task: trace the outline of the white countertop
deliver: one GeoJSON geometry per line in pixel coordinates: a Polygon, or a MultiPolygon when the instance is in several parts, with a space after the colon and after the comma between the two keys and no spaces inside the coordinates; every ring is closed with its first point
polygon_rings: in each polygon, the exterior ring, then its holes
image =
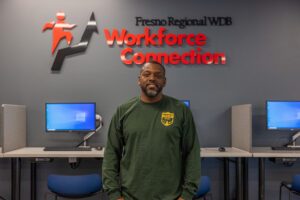
{"type": "Polygon", "coordinates": [[[225,147],[226,152],[220,152],[218,149],[218,147],[212,147],[208,148],[201,148],[201,152],[200,153],[201,157],[252,157],[252,153],[250,153],[246,151],[236,148],[232,147],[225,147]]]}
{"type": "Polygon", "coordinates": [[[26,148],[22,148],[5,153],[2,154],[4,158],[5,157],[18,157],[22,158],[27,157],[35,157],[33,158],[42,157],[53,157],[59,158],[59,157],[63,158],[72,157],[82,157],[80,158],[89,157],[104,157],[104,150],[97,150],[94,148],[93,147],[91,151],[43,151],[43,147],[24,147],[26,148]]]}
{"type": "Polygon", "coordinates": [[[281,150],[272,150],[271,147],[252,147],[253,158],[254,157],[300,157],[300,150],[291,151],[281,150]]]}
{"type": "MultiPolygon", "coordinates": [[[[43,151],[43,147],[25,147],[5,153],[0,153],[0,158],[4,157],[5,158],[15,158],[13,157],[28,158],[48,157],[59,158],[78,157],[85,158],[96,158],[96,157],[100,158],[104,157],[104,149],[100,150],[97,150],[93,147],[91,151],[43,151]]],[[[271,147],[253,147],[252,152],[248,152],[237,148],[231,147],[225,147],[226,152],[220,152],[217,147],[209,147],[207,148],[201,148],[200,155],[202,157],[261,157],[300,157],[300,151],[287,151],[271,150],[271,147]]],[[[0,146],[0,152],[3,150],[0,146]]]]}
{"type": "MultiPolygon", "coordinates": [[[[92,151],[43,151],[43,147],[24,147],[26,148],[22,148],[8,152],[0,154],[0,157],[11,158],[15,157],[26,158],[49,157],[58,158],[79,157],[85,158],[97,157],[99,158],[104,157],[104,149],[100,150],[96,150],[95,148],[92,148],[92,151]]],[[[252,154],[243,150],[237,148],[231,147],[225,147],[226,152],[222,152],[218,151],[218,147],[210,147],[208,148],[201,148],[201,149],[200,153],[201,157],[252,157],[252,154]]]]}

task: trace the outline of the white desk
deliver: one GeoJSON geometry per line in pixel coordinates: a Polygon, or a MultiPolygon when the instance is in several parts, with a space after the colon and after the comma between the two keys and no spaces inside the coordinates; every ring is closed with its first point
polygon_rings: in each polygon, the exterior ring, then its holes
{"type": "Polygon", "coordinates": [[[281,150],[272,150],[271,147],[253,147],[252,149],[253,157],[257,157],[258,158],[262,157],[266,158],[266,157],[270,158],[271,157],[300,157],[300,150],[291,151],[281,150]]]}
{"type": "Polygon", "coordinates": [[[27,147],[15,150],[3,154],[4,157],[13,158],[63,158],[71,158],[75,157],[82,158],[99,158],[104,157],[104,149],[100,150],[97,150],[93,147],[91,151],[43,151],[43,147],[27,147]]]}
{"type": "Polygon", "coordinates": [[[229,159],[227,158],[233,157],[231,158],[236,158],[236,182],[237,180],[236,189],[236,199],[239,200],[243,199],[246,200],[248,199],[248,157],[252,157],[252,153],[237,148],[231,147],[225,147],[225,151],[224,152],[220,152],[217,147],[210,147],[206,148],[201,148],[200,151],[200,156],[203,158],[224,158],[224,198],[225,200],[229,200],[230,199],[229,176],[229,159]],[[243,169],[242,171],[242,167],[243,165],[243,169]]]}
{"type": "MultiPolygon", "coordinates": [[[[96,158],[103,158],[104,156],[104,148],[101,150],[97,150],[93,147],[91,151],[43,151],[43,147],[24,147],[26,148],[22,148],[5,153],[1,154],[0,155],[0,156],[10,158],[40,158],[44,157],[57,158],[66,158],[70,157],[89,158],[95,157],[96,158]]],[[[207,148],[201,148],[200,155],[202,157],[252,157],[252,153],[236,148],[232,147],[226,147],[226,152],[221,152],[217,150],[219,149],[214,147],[211,147],[207,148]]]]}
{"type": "MultiPolygon", "coordinates": [[[[20,161],[21,158],[75,158],[73,157],[82,158],[104,158],[104,148],[101,150],[97,150],[93,147],[91,151],[43,151],[43,147],[25,147],[2,154],[2,157],[8,158],[12,158],[12,168],[14,176],[12,179],[12,195],[13,199],[19,200],[20,192],[20,176],[21,172],[20,161]]],[[[241,162],[241,158],[245,158],[253,156],[252,154],[246,151],[237,148],[229,147],[225,147],[226,151],[222,152],[218,151],[218,146],[213,148],[201,148],[200,155],[201,157],[205,158],[211,157],[224,158],[224,185],[225,199],[229,199],[229,160],[226,158],[233,157],[237,158],[237,180],[238,182],[237,187],[237,191],[238,199],[242,199],[241,194],[242,177],[241,162]]],[[[36,177],[36,163],[32,161],[31,168],[31,182],[32,188],[31,199],[36,199],[35,193],[36,177]]],[[[247,169],[243,171],[248,171],[247,169]]]]}
{"type": "MultiPolygon", "coordinates": [[[[26,148],[22,148],[5,153],[0,154],[0,157],[13,158],[39,158],[43,157],[64,158],[72,157],[87,158],[91,158],[93,157],[100,158],[104,157],[104,148],[101,150],[97,150],[93,147],[91,151],[43,151],[43,147],[24,147],[26,148]]],[[[200,155],[202,157],[252,157],[252,153],[236,148],[232,147],[225,147],[226,151],[222,152],[218,151],[218,148],[213,147],[210,147],[206,148],[201,148],[200,155]]],[[[0,152],[1,152],[1,148],[0,147],[0,152]]]]}
{"type": "MultiPolygon", "coordinates": [[[[1,154],[5,158],[12,158],[12,170],[13,174],[12,179],[12,200],[20,200],[20,196],[21,168],[21,158],[100,158],[104,157],[104,150],[97,150],[93,147],[91,151],[43,151],[43,147],[26,147],[22,148],[1,154]]],[[[32,161],[31,166],[31,199],[36,199],[36,163],[32,161]]]]}
{"type": "Polygon", "coordinates": [[[264,200],[265,198],[265,158],[276,157],[300,157],[300,151],[294,151],[276,150],[272,150],[271,147],[253,147],[252,150],[253,157],[259,158],[259,200],[264,200]]]}
{"type": "Polygon", "coordinates": [[[232,147],[225,147],[226,152],[221,152],[217,149],[219,148],[212,147],[210,148],[201,148],[201,149],[200,153],[201,157],[252,157],[252,153],[236,148],[232,147]]]}

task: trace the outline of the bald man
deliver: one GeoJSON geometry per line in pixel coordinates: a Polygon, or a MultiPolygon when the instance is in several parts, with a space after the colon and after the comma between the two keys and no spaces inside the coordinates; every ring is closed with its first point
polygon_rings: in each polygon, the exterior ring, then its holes
{"type": "Polygon", "coordinates": [[[109,196],[111,200],[191,200],[193,196],[197,191],[200,181],[201,169],[200,148],[192,114],[188,107],[183,103],[171,97],[164,95],[162,91],[166,84],[165,70],[164,66],[154,60],[145,64],[141,69],[138,79],[138,84],[141,89],[141,95],[132,99],[118,107],[112,119],[109,129],[103,164],[103,187],[109,196]]]}

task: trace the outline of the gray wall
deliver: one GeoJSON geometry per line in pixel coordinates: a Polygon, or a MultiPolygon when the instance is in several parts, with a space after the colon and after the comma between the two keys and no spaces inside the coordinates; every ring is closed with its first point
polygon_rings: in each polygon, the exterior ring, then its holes
{"type": "MultiPolygon", "coordinates": [[[[167,27],[168,32],[179,33],[203,33],[209,38],[202,50],[208,52],[223,52],[227,54],[227,65],[187,65],[167,66],[167,86],[164,93],[177,98],[190,100],[200,140],[201,147],[220,146],[231,146],[230,109],[231,105],[250,103],[254,106],[253,144],[259,146],[282,144],[286,142],[291,133],[279,132],[266,132],[264,125],[265,121],[264,103],[266,99],[278,99],[299,100],[300,47],[300,1],[296,0],[235,0],[213,0],[209,1],[199,0],[182,1],[178,0],[153,1],[122,0],[87,0],[83,1],[75,0],[25,0],[0,0],[0,103],[23,104],[28,105],[28,146],[76,144],[81,140],[82,135],[66,134],[45,134],[44,129],[44,102],[97,101],[97,110],[104,118],[104,128],[90,140],[90,145],[97,146],[105,144],[108,125],[117,105],[139,94],[137,79],[140,67],[135,65],[127,66],[121,63],[120,58],[121,47],[116,46],[112,47],[107,46],[103,30],[104,28],[120,30],[125,27],[129,32],[142,33],[145,27],[135,27],[135,16],[147,18],[187,17],[212,16],[232,16],[234,25],[227,27],[189,27],[182,29],[175,27],[167,27]],[[93,35],[86,53],[67,58],[60,73],[52,74],[50,70],[54,57],[50,54],[52,43],[52,30],[41,31],[45,23],[55,20],[55,13],[61,9],[67,16],[65,21],[79,25],[73,30],[73,44],[78,43],[92,11],[94,11],[100,34],[93,35]]],[[[86,161],[79,169],[70,171],[66,161],[58,160],[53,164],[39,166],[38,177],[38,199],[42,199],[46,190],[46,176],[51,172],[70,173],[75,174],[99,170],[99,162],[86,161]]],[[[298,164],[288,170],[269,162],[266,180],[266,199],[277,199],[279,182],[284,179],[289,179],[297,170],[298,164]]],[[[206,159],[203,163],[203,173],[212,177],[213,186],[212,191],[215,199],[222,199],[222,165],[215,159],[206,159]]],[[[9,161],[3,158],[0,162],[0,195],[10,198],[9,187],[9,161]]],[[[184,46],[180,47],[134,47],[134,51],[186,52],[197,47],[184,46]]],[[[29,199],[29,187],[24,185],[29,181],[29,161],[24,161],[23,166],[22,199],[29,199]]],[[[250,160],[250,183],[257,183],[257,160],[250,160]]],[[[257,187],[250,186],[250,199],[257,199],[257,187]]],[[[66,41],[62,40],[57,48],[66,47],[66,41]]]]}

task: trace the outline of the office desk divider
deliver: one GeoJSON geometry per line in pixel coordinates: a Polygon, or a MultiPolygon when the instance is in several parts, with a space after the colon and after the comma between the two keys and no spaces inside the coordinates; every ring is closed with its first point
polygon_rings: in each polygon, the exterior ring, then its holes
{"type": "MultiPolygon", "coordinates": [[[[26,105],[21,105],[1,104],[1,137],[2,155],[4,156],[6,152],[12,151],[21,148],[26,147],[26,105]]],[[[13,200],[20,199],[20,183],[21,179],[20,174],[20,159],[16,158],[11,159],[12,164],[11,191],[11,199],[13,200]]]]}
{"type": "Polygon", "coordinates": [[[26,106],[24,105],[18,105],[2,104],[1,109],[1,126],[2,132],[1,130],[2,144],[2,151],[3,153],[21,148],[26,147],[26,106]]]}
{"type": "Polygon", "coordinates": [[[250,104],[247,104],[243,105],[238,105],[232,106],[232,134],[232,147],[233,147],[244,150],[248,152],[251,152],[252,148],[252,105],[250,104]]]}
{"type": "MultiPolygon", "coordinates": [[[[232,106],[231,112],[231,120],[232,118],[231,124],[232,130],[231,134],[232,148],[235,148],[246,151],[251,158],[252,144],[252,104],[245,104],[243,105],[238,105],[232,106]]],[[[236,160],[237,164],[236,165],[236,173],[241,175],[237,176],[236,180],[237,194],[237,199],[241,199],[248,200],[248,158],[244,157],[245,158],[238,157],[236,160]]]]}

